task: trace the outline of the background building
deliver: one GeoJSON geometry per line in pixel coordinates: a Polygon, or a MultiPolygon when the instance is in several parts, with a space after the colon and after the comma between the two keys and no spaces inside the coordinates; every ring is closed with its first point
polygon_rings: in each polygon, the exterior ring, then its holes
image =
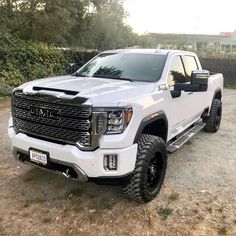
{"type": "Polygon", "coordinates": [[[152,40],[156,43],[158,47],[162,48],[181,49],[191,49],[197,51],[206,50],[206,49],[210,50],[225,51],[231,52],[236,51],[236,31],[234,32],[223,32],[218,35],[214,35],[192,34],[178,34],[150,33],[152,40]]]}

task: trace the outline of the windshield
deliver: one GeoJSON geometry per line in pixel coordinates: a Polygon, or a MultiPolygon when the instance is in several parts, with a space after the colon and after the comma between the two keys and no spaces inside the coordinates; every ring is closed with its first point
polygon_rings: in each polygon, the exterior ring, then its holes
{"type": "Polygon", "coordinates": [[[94,59],[80,69],[75,73],[76,76],[91,77],[99,77],[104,78],[125,80],[134,81],[154,82],[160,79],[162,72],[166,59],[165,55],[146,54],[124,53],[103,53],[94,58],[94,59]]]}

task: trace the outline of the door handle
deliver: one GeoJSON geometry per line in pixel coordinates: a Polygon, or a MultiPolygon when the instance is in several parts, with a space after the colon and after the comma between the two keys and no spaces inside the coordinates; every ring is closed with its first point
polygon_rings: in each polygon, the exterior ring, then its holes
{"type": "Polygon", "coordinates": [[[193,92],[189,92],[186,94],[190,95],[194,93],[193,92]]]}

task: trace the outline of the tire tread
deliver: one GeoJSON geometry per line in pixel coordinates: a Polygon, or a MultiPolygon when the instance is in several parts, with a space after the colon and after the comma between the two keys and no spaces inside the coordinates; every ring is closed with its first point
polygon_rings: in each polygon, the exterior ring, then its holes
{"type": "Polygon", "coordinates": [[[212,103],[212,106],[210,111],[210,115],[208,119],[206,121],[205,131],[210,133],[214,133],[218,131],[217,127],[216,129],[215,120],[215,115],[220,105],[221,107],[221,101],[218,99],[214,99],[212,103]]]}
{"type": "MultiPolygon", "coordinates": [[[[167,156],[166,151],[166,147],[164,141],[159,137],[151,135],[146,134],[142,134],[138,142],[138,150],[136,164],[135,169],[128,184],[124,187],[123,188],[123,192],[131,199],[140,202],[147,202],[153,199],[147,198],[144,189],[142,185],[142,181],[145,175],[143,166],[148,165],[148,161],[146,157],[151,153],[152,149],[158,145],[160,149],[161,149],[165,156],[164,157],[166,160],[167,156]]],[[[158,193],[163,183],[164,179],[165,178],[163,178],[160,183],[157,192],[158,193]]],[[[164,177],[165,175],[166,170],[166,166],[165,164],[164,173],[164,177]]]]}

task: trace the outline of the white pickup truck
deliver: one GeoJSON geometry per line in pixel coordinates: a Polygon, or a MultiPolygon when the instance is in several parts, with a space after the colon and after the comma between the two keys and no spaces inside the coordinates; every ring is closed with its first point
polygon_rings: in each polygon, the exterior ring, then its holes
{"type": "Polygon", "coordinates": [[[177,150],[195,134],[204,128],[208,132],[216,132],[220,127],[222,108],[223,76],[219,74],[210,75],[208,71],[203,70],[196,54],[189,52],[169,50],[141,49],[123,49],[103,52],[90,61],[72,75],[42,79],[26,83],[14,90],[12,101],[12,115],[9,122],[9,136],[11,140],[14,157],[23,162],[32,164],[44,169],[60,173],[68,178],[99,183],[116,184],[121,184],[125,193],[132,199],[142,202],[151,201],[158,193],[164,180],[167,164],[167,152],[171,153],[177,150]]]}

